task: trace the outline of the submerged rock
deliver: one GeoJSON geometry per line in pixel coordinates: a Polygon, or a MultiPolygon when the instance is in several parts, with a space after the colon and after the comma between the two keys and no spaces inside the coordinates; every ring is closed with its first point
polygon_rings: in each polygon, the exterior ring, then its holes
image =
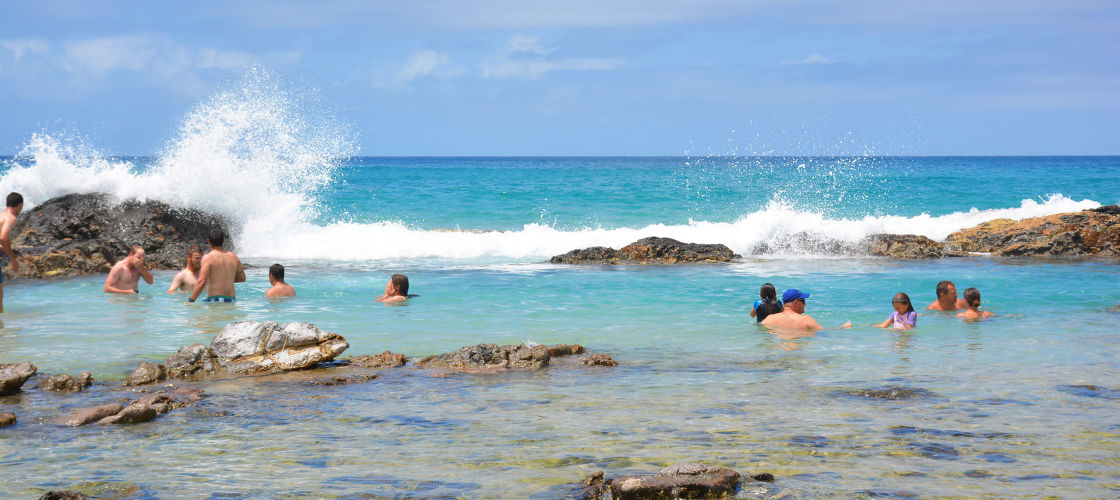
{"type": "Polygon", "coordinates": [[[1120,256],[1120,206],[1111,205],[1074,213],[1064,213],[1015,221],[1008,219],[997,219],[949,235],[946,242],[967,252],[989,253],[1000,256],[1120,256]]]}
{"type": "Polygon", "coordinates": [[[9,426],[13,425],[17,422],[16,415],[11,412],[0,412],[0,428],[9,426]]]}
{"type": "Polygon", "coordinates": [[[78,392],[91,385],[93,380],[89,371],[82,371],[76,379],[67,374],[62,374],[42,379],[39,383],[39,388],[43,390],[57,392],[78,392]]]}
{"type": "Polygon", "coordinates": [[[732,495],[739,486],[741,475],[737,472],[723,467],[695,464],[679,464],[662,469],[658,474],[649,476],[623,476],[611,481],[610,488],[613,500],[689,498],[721,498],[732,495]]]}
{"type": "Polygon", "coordinates": [[[272,321],[260,322],[242,321],[228,324],[216,337],[209,347],[199,344],[181,347],[177,352],[169,356],[165,364],[143,363],[125,380],[125,385],[143,385],[161,381],[169,377],[180,378],[214,377],[274,373],[309,368],[319,363],[332,360],[350,346],[340,335],[323,331],[314,325],[305,323],[289,323],[282,325],[272,321]]]}
{"type": "Polygon", "coordinates": [[[601,353],[595,353],[581,359],[581,364],[588,366],[606,366],[611,367],[618,366],[618,362],[614,360],[611,356],[601,353]]]}
{"type": "Polygon", "coordinates": [[[102,419],[116,414],[125,408],[121,403],[110,403],[95,407],[78,409],[73,411],[67,416],[56,421],[59,425],[70,426],[79,426],[98,421],[102,419]]]}
{"type": "Polygon", "coordinates": [[[366,355],[361,355],[353,357],[348,360],[349,364],[367,368],[392,368],[404,366],[409,359],[402,354],[393,353],[387,350],[374,356],[366,355]]]}
{"type": "Polygon", "coordinates": [[[200,401],[203,393],[202,389],[188,388],[168,388],[139,398],[124,405],[120,403],[108,403],[100,406],[75,410],[67,416],[56,420],[57,424],[67,426],[78,426],[96,422],[100,424],[131,424],[149,421],[172,410],[186,407],[200,401]]]}
{"type": "Polygon", "coordinates": [[[88,500],[89,497],[79,492],[66,490],[62,491],[54,491],[52,490],[40,496],[38,500],[88,500]]]}
{"type": "Polygon", "coordinates": [[[918,388],[896,387],[888,387],[881,389],[846,389],[839,391],[842,394],[854,397],[876,399],[897,400],[912,399],[935,396],[935,394],[927,390],[918,388]]]}
{"type": "Polygon", "coordinates": [[[14,364],[0,364],[0,396],[4,396],[13,394],[19,391],[23,384],[37,372],[37,368],[29,362],[14,364]]]}
{"type": "Polygon", "coordinates": [[[458,371],[488,371],[510,369],[538,369],[548,365],[550,359],[548,347],[541,345],[530,347],[523,345],[509,345],[481,344],[473,346],[467,346],[451,353],[426,357],[416,361],[415,365],[427,368],[437,368],[458,371]]]}
{"type": "Polygon", "coordinates": [[[186,249],[193,243],[205,248],[204,244],[210,229],[220,227],[227,233],[226,248],[232,248],[228,227],[220,218],[200,210],[180,209],[155,200],[141,201],[133,200],[119,201],[106,194],[71,194],[44,201],[21,217],[20,230],[13,238],[13,247],[21,256],[21,269],[13,276],[36,278],[64,277],[108,271],[114,262],[127,255],[131,246],[139,243],[146,251],[145,265],[150,269],[179,269],[184,265],[186,249]]]}
{"type": "Polygon", "coordinates": [[[671,264],[711,262],[731,262],[741,257],[723,244],[708,244],[684,243],[670,238],[654,237],[646,237],[617,250],[605,247],[594,247],[573,251],[551,258],[549,262],[564,264],[618,264],[622,263],[659,264],[671,264]]]}
{"type": "Polygon", "coordinates": [[[583,480],[579,486],[573,491],[570,498],[578,500],[600,500],[607,489],[608,485],[605,481],[605,475],[604,471],[597,471],[583,480]]]}

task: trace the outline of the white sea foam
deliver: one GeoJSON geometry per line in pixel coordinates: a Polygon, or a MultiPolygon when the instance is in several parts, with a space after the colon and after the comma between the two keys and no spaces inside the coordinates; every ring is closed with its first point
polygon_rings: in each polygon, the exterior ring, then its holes
{"type": "Polygon", "coordinates": [[[247,258],[264,258],[348,261],[394,261],[404,259],[431,259],[496,264],[534,262],[578,248],[605,246],[618,248],[643,237],[658,236],[699,243],[724,243],[742,255],[828,255],[836,242],[852,243],[875,233],[921,234],[939,241],[954,231],[999,218],[1019,219],[1097,207],[1100,203],[1053,194],[1039,200],[1025,199],[1017,207],[959,212],[936,216],[868,216],[856,219],[830,218],[818,213],[796,209],[774,198],[766,207],[731,222],[692,221],[688,224],[617,228],[589,227],[565,231],[535,222],[513,231],[434,231],[391,221],[368,223],[340,222],[314,224],[320,190],[332,181],[340,161],[353,152],[350,134],[334,120],[307,109],[306,98],[282,90],[266,73],[252,72],[238,88],[220,93],[191,111],[178,133],[151,167],[142,168],[125,161],[111,159],[45,134],[35,134],[0,181],[0,192],[18,191],[24,194],[28,207],[53,197],[71,193],[105,192],[120,198],[158,199],[177,206],[199,208],[223,215],[231,221],[239,254],[247,258]]]}

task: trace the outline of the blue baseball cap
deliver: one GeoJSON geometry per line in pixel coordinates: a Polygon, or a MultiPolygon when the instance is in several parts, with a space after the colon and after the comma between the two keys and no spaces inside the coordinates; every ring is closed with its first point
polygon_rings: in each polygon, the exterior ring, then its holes
{"type": "Polygon", "coordinates": [[[804,299],[810,297],[810,293],[805,292],[805,294],[798,289],[789,289],[784,292],[782,298],[782,302],[789,302],[793,301],[797,299],[804,299]]]}

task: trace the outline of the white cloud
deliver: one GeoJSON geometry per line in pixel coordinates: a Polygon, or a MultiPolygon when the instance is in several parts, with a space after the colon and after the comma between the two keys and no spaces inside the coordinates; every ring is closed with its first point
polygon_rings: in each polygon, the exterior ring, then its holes
{"type": "Polygon", "coordinates": [[[625,64],[623,60],[615,58],[547,58],[554,50],[544,48],[539,39],[525,36],[513,36],[503,50],[483,61],[483,76],[491,78],[511,78],[536,79],[551,71],[606,71],[618,68],[625,64]]]}
{"type": "Polygon", "coordinates": [[[811,53],[803,59],[799,61],[791,62],[783,62],[782,65],[794,65],[817,64],[828,64],[833,62],[824,56],[820,54],[816,53],[811,53]]]}
{"type": "Polygon", "coordinates": [[[39,54],[46,53],[50,48],[49,43],[41,39],[10,39],[0,41],[0,45],[12,52],[17,60],[22,59],[27,54],[39,54]]]}
{"type": "Polygon", "coordinates": [[[66,42],[63,49],[64,57],[61,65],[70,72],[87,72],[97,76],[104,76],[108,71],[121,70],[141,71],[156,57],[156,42],[150,37],[141,35],[133,36],[108,37],[66,42]]]}
{"type": "MultiPolygon", "coordinates": [[[[432,50],[417,50],[401,65],[397,67],[390,66],[372,70],[374,87],[386,87],[398,90],[408,90],[410,83],[416,80],[429,77],[448,79],[456,77],[465,73],[464,69],[454,63],[449,55],[432,50]]],[[[367,72],[363,71],[358,74],[367,72]]]]}

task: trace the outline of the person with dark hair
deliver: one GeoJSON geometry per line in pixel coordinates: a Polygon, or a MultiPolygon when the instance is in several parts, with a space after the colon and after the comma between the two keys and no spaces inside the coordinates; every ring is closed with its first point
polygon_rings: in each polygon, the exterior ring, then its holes
{"type": "MultiPolygon", "coordinates": [[[[3,254],[2,259],[10,263],[11,271],[18,272],[20,268],[19,262],[11,247],[11,236],[23,207],[23,199],[22,195],[16,192],[12,192],[7,196],[6,203],[6,209],[0,216],[0,248],[2,248],[3,254]]],[[[0,267],[0,313],[3,313],[3,278],[2,267],[0,267]]]]}
{"type": "Polygon", "coordinates": [[[204,302],[236,302],[235,283],[240,283],[246,280],[242,264],[236,254],[223,248],[225,236],[220,228],[211,231],[208,238],[210,252],[202,257],[200,273],[191,295],[187,301],[194,302],[205,288],[208,295],[204,302]]]}
{"type": "Polygon", "coordinates": [[[981,304],[981,295],[977,288],[969,288],[964,291],[964,299],[967,304],[967,310],[956,315],[959,318],[967,320],[978,320],[991,317],[994,313],[980,310],[981,304]]]}
{"type": "MultiPolygon", "coordinates": [[[[784,292],[782,299],[784,306],[782,312],[771,314],[763,321],[761,325],[777,330],[801,332],[815,332],[825,329],[810,316],[804,313],[806,305],[806,299],[810,297],[810,293],[802,292],[798,289],[790,289],[784,292]]],[[[852,327],[851,322],[847,322],[839,328],[848,328],[852,327]]]]}
{"type": "Polygon", "coordinates": [[[130,294],[138,294],[138,284],[141,276],[147,284],[153,284],[154,279],[151,273],[144,264],[145,250],[139,245],[133,245],[126,257],[112,266],[103,286],[103,293],[130,294]]]}
{"type": "Polygon", "coordinates": [[[386,285],[384,294],[376,299],[377,302],[390,303],[403,301],[407,299],[416,296],[408,294],[409,288],[409,282],[407,276],[400,274],[394,274],[386,285]]]}
{"type": "Polygon", "coordinates": [[[755,301],[749,315],[756,318],[756,322],[760,323],[770,314],[781,312],[783,309],[783,303],[776,298],[776,288],[770,283],[766,283],[760,287],[760,300],[755,301]]]}
{"type": "Polygon", "coordinates": [[[282,265],[277,263],[269,267],[269,280],[271,287],[265,292],[265,297],[270,299],[277,298],[291,297],[296,295],[294,288],[284,281],[285,269],[282,265]]]}
{"type": "Polygon", "coordinates": [[[945,280],[938,283],[935,288],[937,299],[925,308],[929,310],[954,311],[968,307],[964,300],[958,298],[957,290],[953,282],[945,280]]]}
{"type": "Polygon", "coordinates": [[[898,292],[892,299],[892,304],[895,310],[883,323],[875,325],[874,326],[882,328],[892,327],[898,329],[908,329],[916,326],[917,313],[915,311],[908,295],[902,292],[898,292]]]}
{"type": "Polygon", "coordinates": [[[186,265],[184,269],[177,273],[167,291],[168,294],[184,292],[188,293],[192,291],[200,274],[202,254],[201,250],[197,245],[191,244],[186,251],[186,265]]]}

